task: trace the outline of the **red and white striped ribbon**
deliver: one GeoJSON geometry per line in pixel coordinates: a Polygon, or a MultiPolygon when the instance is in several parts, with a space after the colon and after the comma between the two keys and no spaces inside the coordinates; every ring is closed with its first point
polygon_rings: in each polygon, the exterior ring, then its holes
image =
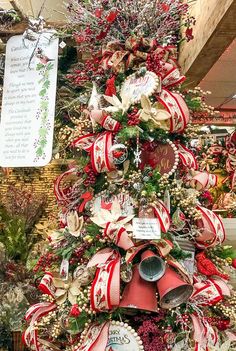
{"type": "Polygon", "coordinates": [[[29,327],[26,329],[22,336],[22,339],[26,346],[30,348],[33,346],[36,351],[44,351],[45,348],[41,344],[38,337],[38,332],[36,328],[35,327],[35,323],[36,323],[44,316],[48,314],[48,313],[57,309],[57,305],[53,303],[45,302],[41,303],[39,303],[34,305],[30,307],[25,316],[25,318],[28,322],[31,319],[29,327]]]}
{"type": "Polygon", "coordinates": [[[208,209],[201,206],[196,206],[197,210],[201,212],[202,218],[196,222],[197,225],[200,230],[200,234],[196,239],[197,244],[196,242],[198,248],[202,248],[203,249],[207,247],[213,247],[219,244],[222,244],[225,239],[225,230],[222,222],[219,216],[217,215],[212,211],[208,209]]]}
{"type": "Polygon", "coordinates": [[[53,275],[49,272],[47,272],[42,279],[38,287],[39,290],[45,294],[46,294],[50,296],[55,297],[56,288],[55,287],[53,284],[53,275]]]}
{"type": "Polygon", "coordinates": [[[92,110],[90,115],[92,120],[100,124],[106,130],[115,132],[119,130],[120,126],[121,126],[120,123],[113,118],[109,115],[108,115],[101,110],[92,110]]]}
{"type": "Polygon", "coordinates": [[[189,111],[187,106],[184,100],[179,94],[173,93],[164,88],[163,87],[161,94],[158,98],[159,102],[164,106],[171,115],[170,122],[170,132],[175,132],[175,133],[183,131],[188,123],[190,118],[189,111]]]}
{"type": "Polygon", "coordinates": [[[68,204],[72,201],[71,200],[72,193],[68,187],[63,187],[63,184],[67,178],[68,180],[72,175],[77,176],[78,172],[77,168],[72,168],[67,171],[63,173],[58,177],[56,179],[54,183],[54,193],[57,199],[58,203],[64,204],[68,204]]]}
{"type": "Polygon", "coordinates": [[[72,144],[72,146],[82,149],[90,153],[91,158],[91,162],[93,169],[96,173],[109,172],[116,169],[116,168],[113,162],[113,158],[112,154],[110,150],[112,146],[112,137],[113,139],[112,132],[107,131],[97,135],[91,134],[86,135],[75,140],[72,144]]]}
{"type": "Polygon", "coordinates": [[[104,237],[107,237],[118,246],[122,248],[127,251],[128,250],[135,245],[129,236],[125,227],[121,226],[119,226],[119,224],[108,222],[104,231],[104,237]]]}
{"type": "Polygon", "coordinates": [[[91,160],[92,166],[95,172],[100,173],[105,172],[109,172],[116,169],[116,168],[113,162],[113,157],[111,152],[110,154],[110,150],[112,146],[112,133],[110,132],[105,132],[99,135],[98,135],[94,142],[92,146],[91,153],[91,160]]]}
{"type": "Polygon", "coordinates": [[[196,159],[194,155],[188,148],[183,145],[179,143],[175,143],[176,148],[177,147],[180,159],[181,159],[183,165],[190,169],[196,170],[198,169],[198,165],[196,159]]]}
{"type": "Polygon", "coordinates": [[[185,76],[181,75],[180,70],[175,66],[173,66],[173,64],[167,62],[164,64],[163,71],[165,72],[162,76],[162,86],[169,89],[169,88],[182,83],[186,78],[185,76]]]}
{"type": "Polygon", "coordinates": [[[213,174],[206,172],[199,172],[193,176],[190,180],[190,186],[194,188],[199,191],[200,191],[204,189],[210,189],[211,187],[215,187],[217,184],[217,176],[214,174],[213,174]]]}
{"type": "Polygon", "coordinates": [[[96,253],[90,261],[88,267],[96,265],[97,267],[96,275],[92,284],[90,297],[91,305],[92,309],[96,311],[103,311],[109,310],[119,305],[120,299],[120,255],[117,251],[113,250],[103,249],[96,253]]]}
{"type": "Polygon", "coordinates": [[[107,345],[108,339],[109,326],[110,322],[108,322],[100,324],[96,323],[92,324],[82,338],[82,344],[79,346],[74,348],[74,351],[105,351],[107,345]]]}
{"type": "Polygon", "coordinates": [[[71,146],[76,148],[84,150],[88,152],[90,151],[94,141],[96,137],[96,135],[94,134],[87,134],[87,135],[80,137],[74,140],[71,144],[71,146]]]}
{"type": "Polygon", "coordinates": [[[161,200],[157,200],[159,201],[153,205],[154,213],[158,220],[159,220],[162,232],[166,233],[169,229],[171,221],[169,211],[161,200]]]}

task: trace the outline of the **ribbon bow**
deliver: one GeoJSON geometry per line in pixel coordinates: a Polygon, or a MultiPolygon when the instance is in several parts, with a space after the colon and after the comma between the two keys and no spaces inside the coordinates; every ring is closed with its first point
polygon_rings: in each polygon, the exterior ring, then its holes
{"type": "Polygon", "coordinates": [[[207,172],[203,172],[191,170],[190,172],[189,185],[199,191],[201,191],[204,189],[210,189],[211,187],[215,187],[217,184],[217,176],[214,174],[209,173],[207,172]]]}
{"type": "Polygon", "coordinates": [[[125,72],[126,69],[131,68],[137,63],[140,63],[147,60],[148,53],[137,49],[143,47],[143,43],[148,50],[154,47],[154,41],[143,40],[145,38],[137,38],[133,36],[127,39],[124,45],[117,41],[109,42],[103,50],[102,55],[103,56],[102,61],[102,65],[104,69],[112,68],[114,73],[120,73],[125,72]]]}
{"type": "Polygon", "coordinates": [[[135,66],[138,66],[149,59],[155,66],[155,73],[159,75],[162,79],[162,85],[166,87],[171,87],[179,84],[185,80],[185,76],[181,75],[177,65],[177,49],[173,46],[165,46],[167,47],[158,46],[156,40],[152,40],[147,38],[138,38],[134,36],[130,36],[126,41],[124,45],[117,41],[109,42],[102,52],[102,65],[105,70],[111,68],[115,74],[122,73],[135,66]]]}
{"type": "Polygon", "coordinates": [[[73,141],[72,146],[77,148],[82,149],[90,153],[92,168],[96,173],[109,172],[116,169],[114,162],[112,153],[109,152],[112,146],[112,133],[107,131],[97,135],[93,134],[88,134],[77,139],[73,141]]]}

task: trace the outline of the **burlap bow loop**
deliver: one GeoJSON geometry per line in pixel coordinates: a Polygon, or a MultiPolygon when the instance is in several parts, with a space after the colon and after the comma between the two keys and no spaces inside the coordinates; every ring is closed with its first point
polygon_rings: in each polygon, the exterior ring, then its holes
{"type": "Polygon", "coordinates": [[[162,66],[164,68],[158,74],[165,80],[164,85],[168,86],[171,85],[178,84],[185,78],[180,75],[177,63],[177,51],[175,47],[169,46],[164,47],[158,46],[156,40],[145,38],[138,38],[135,36],[130,36],[124,44],[118,41],[109,42],[102,50],[102,65],[105,70],[110,69],[116,74],[125,72],[126,70],[137,66],[137,68],[148,60],[149,55],[156,65],[158,67],[162,66]]]}

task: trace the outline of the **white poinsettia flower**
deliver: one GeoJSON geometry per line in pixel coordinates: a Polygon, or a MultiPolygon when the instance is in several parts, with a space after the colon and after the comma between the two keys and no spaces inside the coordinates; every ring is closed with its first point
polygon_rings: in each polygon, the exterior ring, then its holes
{"type": "Polygon", "coordinates": [[[104,108],[105,111],[110,112],[117,112],[122,111],[123,114],[127,111],[132,103],[131,98],[131,94],[124,94],[126,95],[121,95],[121,99],[120,101],[116,95],[110,96],[108,96],[104,95],[105,100],[111,104],[113,106],[111,106],[104,108]]]}
{"type": "Polygon", "coordinates": [[[141,104],[142,108],[139,113],[139,116],[141,120],[146,122],[150,120],[158,127],[164,129],[168,129],[167,120],[169,120],[171,116],[169,112],[165,110],[159,108],[159,107],[158,103],[151,104],[151,102],[147,96],[142,94],[141,99],[141,104]]]}
{"type": "Polygon", "coordinates": [[[77,211],[71,211],[69,212],[68,212],[66,217],[67,223],[67,227],[69,231],[72,236],[79,237],[83,227],[84,221],[83,216],[79,217],[77,211]]]}
{"type": "Polygon", "coordinates": [[[114,200],[113,202],[110,210],[105,209],[101,209],[94,217],[91,217],[91,219],[94,223],[103,228],[105,228],[108,222],[120,224],[118,225],[120,226],[125,226],[127,230],[130,230],[130,226],[128,224],[134,216],[135,215],[124,216],[122,213],[121,207],[118,201],[119,200],[114,200]]]}
{"type": "Polygon", "coordinates": [[[80,294],[80,288],[81,284],[80,283],[79,278],[74,279],[73,281],[71,277],[69,277],[66,281],[62,279],[62,278],[58,276],[54,276],[53,281],[53,283],[56,289],[55,294],[56,302],[60,305],[64,303],[67,299],[72,305],[76,304],[78,295],[80,294]]]}

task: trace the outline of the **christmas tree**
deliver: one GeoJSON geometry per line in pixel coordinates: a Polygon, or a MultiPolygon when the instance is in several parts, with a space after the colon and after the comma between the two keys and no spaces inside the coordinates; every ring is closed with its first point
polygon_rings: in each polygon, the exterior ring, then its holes
{"type": "Polygon", "coordinates": [[[79,63],[67,75],[67,79],[78,96],[77,118],[70,116],[76,127],[76,133],[71,134],[70,145],[76,155],[76,162],[55,181],[55,193],[61,209],[60,228],[50,234],[47,254],[40,257],[34,272],[40,279],[38,288],[43,292],[42,301],[30,308],[26,315],[27,326],[23,336],[26,345],[34,350],[110,351],[205,350],[233,350],[235,340],[236,296],[228,281],[234,260],[232,248],[221,246],[225,239],[225,233],[220,217],[200,204],[201,193],[216,185],[216,176],[204,171],[199,171],[195,156],[190,150],[190,141],[194,131],[189,124],[191,115],[200,103],[180,87],[185,79],[178,66],[178,48],[181,41],[192,39],[192,26],[195,20],[188,15],[189,5],[180,0],[119,1],[92,0],[88,1],[71,1],[68,7],[70,28],[78,45],[79,63]]]}

